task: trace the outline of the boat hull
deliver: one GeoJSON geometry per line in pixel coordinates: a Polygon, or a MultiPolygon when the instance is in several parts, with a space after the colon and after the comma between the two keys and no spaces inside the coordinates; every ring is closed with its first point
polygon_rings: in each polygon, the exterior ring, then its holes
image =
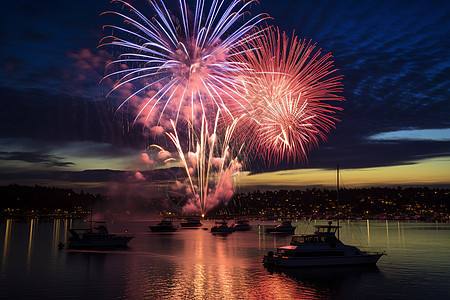
{"type": "Polygon", "coordinates": [[[67,248],[70,249],[76,249],[109,248],[123,248],[127,247],[128,243],[133,237],[124,237],[124,238],[116,240],[102,240],[92,241],[86,240],[88,241],[82,240],[68,241],[67,244],[67,248]]]}
{"type": "Polygon", "coordinates": [[[233,230],[236,231],[247,231],[251,230],[251,227],[249,226],[237,226],[233,227],[233,230]]]}
{"type": "Polygon", "coordinates": [[[181,227],[186,228],[197,228],[202,227],[202,224],[200,223],[180,223],[181,227]]]}
{"type": "Polygon", "coordinates": [[[153,226],[149,226],[149,229],[153,232],[173,232],[177,231],[177,228],[175,227],[169,227],[153,226]]]}
{"type": "Polygon", "coordinates": [[[227,228],[221,227],[215,227],[211,228],[211,234],[226,235],[233,233],[235,231],[230,227],[225,227],[227,228]]]}
{"type": "Polygon", "coordinates": [[[273,257],[267,256],[269,255],[264,256],[263,263],[269,265],[280,267],[292,267],[296,268],[305,267],[315,267],[334,266],[357,265],[365,265],[376,264],[380,258],[384,254],[380,253],[372,254],[349,256],[321,257],[289,257],[289,258],[273,256],[273,257]]]}
{"type": "Polygon", "coordinates": [[[228,235],[234,232],[232,231],[211,231],[211,234],[216,235],[228,235]]]}
{"type": "Polygon", "coordinates": [[[294,234],[295,230],[295,228],[291,229],[280,229],[272,228],[270,229],[266,229],[266,233],[275,234],[294,234]]]}

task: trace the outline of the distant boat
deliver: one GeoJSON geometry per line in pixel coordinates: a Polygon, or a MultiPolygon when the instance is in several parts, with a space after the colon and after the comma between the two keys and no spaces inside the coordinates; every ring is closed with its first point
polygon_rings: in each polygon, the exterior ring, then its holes
{"type": "Polygon", "coordinates": [[[236,231],[244,231],[251,230],[251,228],[248,220],[237,220],[232,226],[233,230],[236,231]]]}
{"type": "Polygon", "coordinates": [[[225,220],[221,221],[217,221],[215,226],[211,228],[211,233],[214,234],[220,234],[225,235],[233,233],[233,228],[227,225],[227,221],[225,220]]]}
{"type": "Polygon", "coordinates": [[[129,241],[135,237],[131,236],[121,236],[114,234],[109,233],[105,225],[103,225],[107,222],[94,222],[100,225],[97,227],[89,229],[69,229],[70,236],[66,244],[67,248],[74,249],[82,249],[89,248],[126,247],[129,241]],[[94,228],[96,231],[95,233],[93,230],[94,228]]]}
{"type": "Polygon", "coordinates": [[[201,224],[200,219],[192,218],[187,218],[185,222],[180,223],[181,227],[186,228],[195,228],[202,227],[202,222],[201,224]]]}
{"type": "Polygon", "coordinates": [[[279,247],[275,253],[271,252],[264,256],[263,261],[264,264],[282,267],[307,267],[328,266],[349,265],[376,264],[379,259],[385,253],[363,251],[354,246],[345,245],[334,235],[341,226],[333,226],[331,220],[328,225],[315,225],[316,230],[314,234],[304,235],[293,235],[290,245],[279,247]]]}
{"type": "Polygon", "coordinates": [[[149,229],[153,232],[173,232],[177,231],[177,227],[171,223],[173,222],[169,220],[162,220],[161,222],[156,225],[150,226],[149,225],[149,229]]]}
{"type": "Polygon", "coordinates": [[[293,234],[295,231],[296,227],[292,226],[291,221],[283,221],[282,224],[280,224],[276,226],[273,228],[268,228],[266,229],[266,233],[270,233],[293,234]]]}

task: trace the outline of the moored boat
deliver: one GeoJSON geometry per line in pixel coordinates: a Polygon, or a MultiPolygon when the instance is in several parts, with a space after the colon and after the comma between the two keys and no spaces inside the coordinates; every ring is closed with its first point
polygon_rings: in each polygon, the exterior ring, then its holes
{"type": "Polygon", "coordinates": [[[236,220],[232,227],[234,231],[244,231],[251,230],[251,226],[249,225],[249,221],[247,220],[236,220]]]}
{"type": "Polygon", "coordinates": [[[273,228],[268,228],[266,229],[266,233],[291,234],[293,234],[295,231],[296,227],[292,226],[291,221],[285,220],[287,221],[284,221],[280,224],[278,225],[273,228]]]}
{"type": "Polygon", "coordinates": [[[227,221],[225,220],[219,222],[218,223],[217,221],[215,226],[211,228],[211,233],[214,234],[220,234],[225,235],[230,234],[234,232],[233,228],[227,225],[227,221]]]}
{"type": "Polygon", "coordinates": [[[149,229],[153,232],[173,232],[177,231],[178,228],[174,225],[173,225],[172,221],[168,220],[162,220],[161,222],[155,225],[151,226],[149,226],[149,229]]]}
{"type": "MultiPolygon", "coordinates": [[[[271,250],[263,259],[263,264],[281,267],[306,267],[356,265],[373,265],[377,263],[381,256],[386,253],[363,251],[354,246],[346,245],[339,240],[339,215],[338,213],[337,226],[333,226],[331,221],[326,225],[315,225],[316,230],[313,234],[297,235],[293,235],[290,244],[278,248],[274,254],[271,250]]],[[[339,209],[339,166],[337,166],[337,206],[339,209]]]]}
{"type": "Polygon", "coordinates": [[[264,256],[263,260],[263,264],[281,267],[307,267],[328,266],[351,265],[376,264],[377,262],[384,253],[363,251],[354,246],[346,245],[339,240],[335,234],[341,226],[333,226],[331,220],[328,225],[316,225],[314,234],[297,235],[293,235],[290,245],[279,247],[275,253],[271,252],[264,256]]]}
{"type": "Polygon", "coordinates": [[[200,219],[194,218],[187,218],[185,222],[180,223],[181,227],[186,228],[195,228],[202,227],[203,224],[200,221],[200,219]]]}
{"type": "Polygon", "coordinates": [[[70,236],[66,244],[67,248],[74,249],[99,248],[104,248],[127,247],[129,241],[135,237],[131,236],[123,236],[109,233],[105,225],[104,226],[105,222],[94,222],[100,225],[97,227],[89,229],[69,229],[70,236]]]}

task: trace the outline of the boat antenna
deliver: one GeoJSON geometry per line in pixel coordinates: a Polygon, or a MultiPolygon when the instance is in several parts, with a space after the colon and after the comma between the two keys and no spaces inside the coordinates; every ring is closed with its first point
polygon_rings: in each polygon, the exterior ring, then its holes
{"type": "Polygon", "coordinates": [[[337,165],[337,224],[338,228],[337,229],[338,239],[340,239],[339,230],[339,214],[340,210],[339,199],[339,169],[339,165],[337,165]]]}

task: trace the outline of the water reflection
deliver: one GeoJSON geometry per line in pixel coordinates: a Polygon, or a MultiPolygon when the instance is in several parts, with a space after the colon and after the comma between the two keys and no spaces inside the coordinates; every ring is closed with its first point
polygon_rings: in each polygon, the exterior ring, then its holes
{"type": "Polygon", "coordinates": [[[12,219],[8,219],[7,218],[6,223],[5,233],[3,250],[2,261],[2,271],[5,270],[6,260],[7,262],[9,248],[11,235],[12,228],[13,224],[13,220],[12,219]]]}
{"type": "MultiPolygon", "coordinates": [[[[338,294],[343,294],[340,290],[341,286],[352,285],[357,286],[358,281],[360,281],[369,274],[377,274],[381,271],[375,266],[346,266],[342,267],[331,267],[309,268],[294,269],[276,268],[268,269],[268,273],[278,275],[285,280],[284,276],[293,280],[297,283],[300,291],[299,295],[301,299],[336,299],[338,294]]],[[[351,295],[352,291],[349,290],[345,292],[350,294],[349,299],[356,297],[358,295],[351,295]]],[[[297,299],[299,298],[294,296],[290,299],[297,299]]]]}
{"type": "Polygon", "coordinates": [[[290,278],[281,274],[274,274],[270,276],[260,276],[259,278],[255,278],[255,282],[251,286],[249,293],[241,299],[326,299],[320,291],[313,287],[308,286],[298,282],[294,278],[290,278]]]}
{"type": "MultiPolygon", "coordinates": [[[[393,221],[362,221],[342,222],[342,240],[354,245],[358,238],[364,240],[367,236],[375,250],[385,250],[389,247],[388,256],[381,259],[377,267],[353,267],[294,269],[265,269],[261,261],[264,254],[290,242],[290,237],[265,234],[263,225],[253,225],[253,230],[248,232],[236,232],[226,237],[215,236],[204,230],[181,230],[170,235],[153,234],[148,231],[147,222],[137,222],[128,226],[129,231],[137,236],[126,250],[87,251],[58,250],[56,244],[67,239],[67,230],[70,226],[70,220],[56,220],[52,222],[42,222],[14,223],[10,220],[0,224],[0,250],[3,249],[0,282],[2,292],[23,299],[32,297],[38,289],[42,298],[61,299],[65,298],[138,299],[375,299],[383,299],[387,295],[404,299],[422,296],[424,291],[432,298],[449,298],[447,283],[450,279],[450,263],[446,259],[450,254],[448,231],[450,224],[441,224],[438,229],[435,224],[416,224],[393,221]]],[[[299,222],[300,226],[312,228],[313,223],[299,222]]]]}
{"type": "Polygon", "coordinates": [[[388,245],[389,243],[389,229],[388,220],[385,221],[386,229],[386,238],[388,245]]]}
{"type": "Polygon", "coordinates": [[[30,223],[29,232],[28,244],[27,261],[27,273],[29,272],[30,268],[31,256],[34,239],[35,232],[35,228],[37,223],[37,219],[31,219],[30,223]]]}

